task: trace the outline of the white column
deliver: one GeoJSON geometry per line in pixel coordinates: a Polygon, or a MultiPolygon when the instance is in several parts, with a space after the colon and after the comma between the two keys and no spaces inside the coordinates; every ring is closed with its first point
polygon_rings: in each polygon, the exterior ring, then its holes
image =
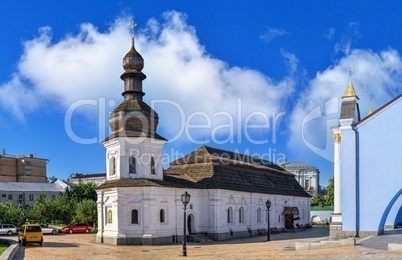
{"type": "Polygon", "coordinates": [[[334,211],[332,217],[332,222],[333,222],[337,224],[341,224],[341,212],[342,214],[341,207],[341,169],[340,154],[341,134],[338,126],[336,127],[331,128],[333,132],[334,146],[334,211]]]}

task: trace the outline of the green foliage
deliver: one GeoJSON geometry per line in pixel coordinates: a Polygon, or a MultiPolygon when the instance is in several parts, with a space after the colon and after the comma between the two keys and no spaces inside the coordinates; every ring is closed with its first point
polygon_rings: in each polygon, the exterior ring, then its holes
{"type": "Polygon", "coordinates": [[[95,185],[93,183],[77,185],[73,191],[67,190],[54,200],[48,200],[44,193],[39,195],[33,207],[26,209],[16,206],[9,202],[7,203],[0,203],[0,223],[8,223],[20,226],[25,223],[26,220],[31,223],[60,223],[69,224],[73,222],[86,222],[95,227],[97,224],[97,210],[95,185]]]}
{"type": "Polygon", "coordinates": [[[333,206],[334,204],[334,177],[332,176],[329,180],[329,184],[327,188],[327,193],[324,197],[324,201],[323,201],[325,206],[333,206]]]}
{"type": "Polygon", "coordinates": [[[72,221],[75,211],[75,206],[76,202],[66,193],[56,199],[52,200],[47,200],[45,194],[41,194],[38,198],[34,206],[28,210],[27,217],[30,222],[35,223],[55,223],[59,222],[64,223],[69,223],[72,221]]]}
{"type": "Polygon", "coordinates": [[[48,213],[49,205],[50,204],[46,199],[46,195],[42,193],[43,194],[40,194],[36,201],[36,202],[32,208],[29,208],[27,216],[29,221],[33,223],[49,223],[50,214],[48,213]]]}
{"type": "Polygon", "coordinates": [[[90,224],[92,226],[96,226],[97,222],[97,205],[95,201],[87,199],[85,199],[78,203],[77,202],[76,213],[74,219],[75,222],[86,222],[90,224]]]}
{"type": "Polygon", "coordinates": [[[0,241],[0,256],[9,246],[9,244],[8,243],[4,243],[0,241]]]}
{"type": "Polygon", "coordinates": [[[9,202],[8,203],[0,204],[0,223],[6,223],[13,224],[17,226],[19,226],[25,222],[25,211],[23,208],[16,206],[9,202]]]}
{"type": "Polygon", "coordinates": [[[97,200],[97,196],[96,189],[95,191],[96,186],[94,183],[90,182],[88,183],[80,183],[77,185],[73,187],[72,193],[72,197],[78,202],[80,202],[85,199],[90,200],[96,201],[97,200]]]}
{"type": "Polygon", "coordinates": [[[54,201],[54,205],[55,209],[54,214],[54,218],[53,223],[59,222],[68,224],[72,222],[75,213],[76,207],[77,202],[73,198],[69,196],[69,193],[64,193],[64,194],[54,201]]]}
{"type": "Polygon", "coordinates": [[[318,193],[314,193],[314,195],[310,202],[311,206],[314,207],[312,206],[317,206],[321,207],[324,206],[323,200],[321,198],[318,193]]]}
{"type": "Polygon", "coordinates": [[[49,183],[54,183],[59,179],[57,177],[53,176],[49,177],[47,179],[48,184],[49,183]]]}

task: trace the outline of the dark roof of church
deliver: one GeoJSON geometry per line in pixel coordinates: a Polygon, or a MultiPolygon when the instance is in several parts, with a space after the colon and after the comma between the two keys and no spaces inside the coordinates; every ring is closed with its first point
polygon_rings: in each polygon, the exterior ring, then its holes
{"type": "Polygon", "coordinates": [[[70,179],[81,179],[92,178],[101,177],[105,178],[106,177],[106,173],[100,173],[88,174],[84,174],[78,173],[74,175],[75,176],[70,179]]]}
{"type": "Polygon", "coordinates": [[[220,189],[259,193],[289,195],[293,196],[310,197],[295,179],[293,174],[288,172],[284,169],[272,162],[259,158],[214,148],[203,146],[184,157],[172,162],[169,169],[164,171],[164,180],[138,179],[123,179],[105,182],[96,189],[116,187],[136,187],[153,186],[206,189],[220,189]]]}
{"type": "Polygon", "coordinates": [[[193,188],[201,188],[194,183],[190,181],[182,180],[174,178],[167,177],[162,180],[151,179],[139,178],[125,178],[114,180],[110,180],[98,186],[96,189],[101,189],[119,187],[160,187],[193,188]]]}

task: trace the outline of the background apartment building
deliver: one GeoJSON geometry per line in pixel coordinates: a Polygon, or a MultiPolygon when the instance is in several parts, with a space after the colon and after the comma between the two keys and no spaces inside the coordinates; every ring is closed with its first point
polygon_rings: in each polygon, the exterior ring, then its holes
{"type": "Polygon", "coordinates": [[[26,156],[24,155],[17,156],[11,155],[6,154],[5,149],[3,149],[0,158],[0,182],[25,182],[42,183],[46,183],[47,179],[46,166],[49,160],[41,158],[37,158],[32,154],[26,156]]]}

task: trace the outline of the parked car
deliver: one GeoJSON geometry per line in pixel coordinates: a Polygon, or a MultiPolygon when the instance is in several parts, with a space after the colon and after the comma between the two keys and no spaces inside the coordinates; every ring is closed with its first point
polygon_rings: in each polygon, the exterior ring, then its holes
{"type": "Polygon", "coordinates": [[[10,236],[15,233],[16,233],[16,227],[12,224],[0,224],[0,234],[6,234],[10,236]]]}
{"type": "Polygon", "coordinates": [[[40,224],[40,225],[42,229],[43,234],[52,234],[54,235],[58,233],[58,230],[56,228],[49,226],[46,224],[40,224]]]}
{"type": "Polygon", "coordinates": [[[20,244],[21,242],[24,247],[27,243],[37,243],[41,246],[42,246],[43,240],[43,234],[41,226],[37,224],[26,224],[28,225],[23,225],[22,230],[19,232],[18,237],[18,241],[20,244]]]}
{"type": "Polygon", "coordinates": [[[89,224],[85,223],[76,223],[69,226],[65,227],[62,228],[62,232],[65,233],[89,233],[92,229],[92,228],[89,224]]]}

